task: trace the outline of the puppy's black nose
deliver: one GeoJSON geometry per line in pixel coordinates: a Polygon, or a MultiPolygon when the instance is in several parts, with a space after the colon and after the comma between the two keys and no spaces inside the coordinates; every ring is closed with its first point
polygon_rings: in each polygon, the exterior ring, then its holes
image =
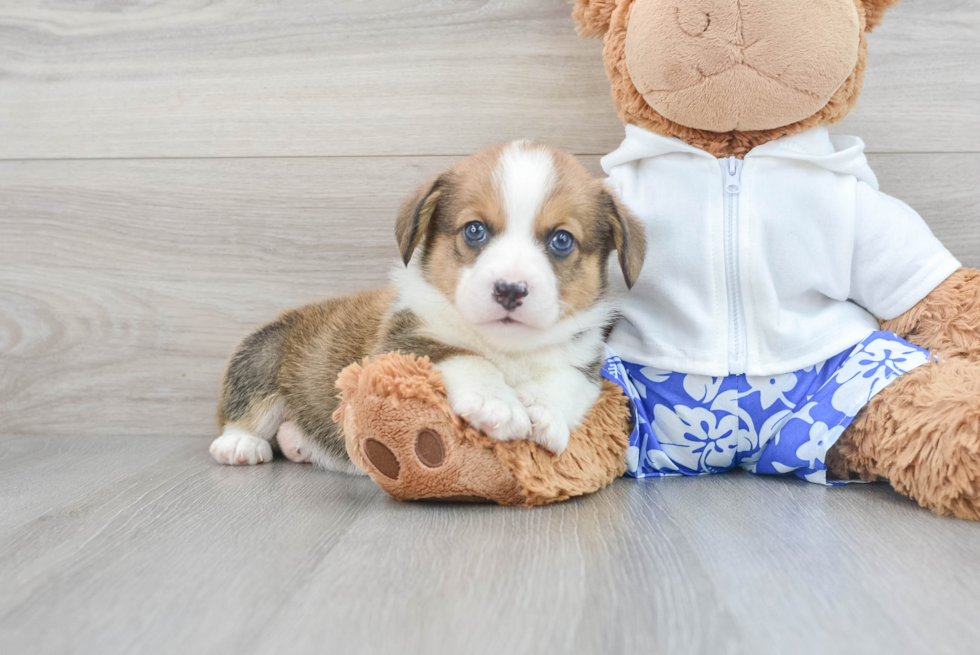
{"type": "Polygon", "coordinates": [[[511,311],[522,305],[521,299],[527,296],[529,292],[526,284],[522,282],[509,283],[499,279],[494,285],[493,295],[496,302],[503,306],[506,310],[511,311]]]}

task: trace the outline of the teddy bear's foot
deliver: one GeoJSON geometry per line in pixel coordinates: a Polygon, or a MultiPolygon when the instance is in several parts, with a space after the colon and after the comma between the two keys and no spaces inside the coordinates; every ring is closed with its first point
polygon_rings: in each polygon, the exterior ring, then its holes
{"type": "MultiPolygon", "coordinates": [[[[523,498],[511,477],[496,461],[482,463],[498,470],[494,480],[473,479],[473,454],[479,457],[480,453],[468,453],[452,437],[444,438],[436,428],[426,426],[417,430],[414,435],[388,435],[396,438],[384,440],[369,436],[360,445],[367,462],[366,469],[387,492],[397,498],[406,499],[464,502],[501,502],[505,504],[518,504],[523,498]],[[513,485],[513,493],[506,493],[504,498],[499,497],[502,490],[508,490],[513,485]]],[[[456,430],[451,425],[439,425],[451,435],[456,430]]],[[[482,454],[492,457],[490,450],[481,450],[482,454]]],[[[430,423],[442,423],[436,419],[430,423]]]]}
{"type": "Polygon", "coordinates": [[[980,520],[980,364],[962,359],[924,365],[901,377],[876,396],[827,454],[828,473],[844,480],[853,472],[864,479],[887,478],[895,489],[935,512],[971,520],[980,520]]]}
{"type": "Polygon", "coordinates": [[[342,392],[341,405],[334,417],[342,426],[350,459],[393,497],[405,500],[486,500],[505,505],[545,505],[599,490],[625,471],[629,411],[622,393],[613,383],[605,383],[600,397],[581,426],[572,432],[567,449],[558,456],[530,440],[498,441],[474,430],[455,415],[448,401],[442,377],[427,360],[394,353],[345,368],[337,382],[342,392]]]}
{"type": "Polygon", "coordinates": [[[495,502],[511,505],[524,503],[524,497],[514,475],[495,457],[490,439],[481,437],[485,444],[472,441],[474,435],[452,411],[446,399],[441,379],[426,361],[391,353],[364,365],[354,365],[345,370],[338,383],[345,396],[335,418],[342,424],[350,459],[393,497],[403,500],[439,500],[495,502]]]}

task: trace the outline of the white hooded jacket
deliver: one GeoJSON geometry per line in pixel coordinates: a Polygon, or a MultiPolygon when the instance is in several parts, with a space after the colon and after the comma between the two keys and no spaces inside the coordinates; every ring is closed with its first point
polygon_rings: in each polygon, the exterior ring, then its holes
{"type": "Polygon", "coordinates": [[[823,361],[860,342],[879,327],[875,317],[888,320],[906,312],[961,266],[914,210],[881,192],[864,154],[864,143],[856,137],[831,136],[826,128],[814,129],[757,146],[742,159],[719,159],[684,142],[629,125],[621,147],[601,160],[610,185],[647,228],[648,251],[642,274],[622,303],[622,318],[610,336],[609,346],[625,361],[671,371],[716,376],[733,374],[772,375],[799,370],[823,361]]]}

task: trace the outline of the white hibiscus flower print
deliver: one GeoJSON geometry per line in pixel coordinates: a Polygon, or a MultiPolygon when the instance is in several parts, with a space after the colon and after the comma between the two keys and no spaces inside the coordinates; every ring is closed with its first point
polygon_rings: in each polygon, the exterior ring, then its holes
{"type": "MultiPolygon", "coordinates": [[[[749,453],[759,447],[759,435],[756,430],[753,418],[747,410],[738,403],[740,396],[736,389],[730,389],[718,394],[710,406],[711,412],[727,412],[734,415],[745,423],[745,427],[739,426],[739,436],[737,452],[741,454],[749,453]]],[[[787,409],[780,413],[788,413],[787,409]]]]}
{"type": "Polygon", "coordinates": [[[632,446],[627,450],[626,459],[626,464],[627,470],[631,473],[636,473],[638,468],[639,460],[639,447],[632,446]]]}
{"type": "Polygon", "coordinates": [[[811,412],[818,406],[818,402],[809,402],[800,409],[794,412],[794,417],[804,421],[812,425],[816,420],[811,416],[811,412]]]}
{"type": "Polygon", "coordinates": [[[657,405],[654,410],[653,430],[664,452],[674,462],[692,470],[701,471],[724,469],[732,466],[738,442],[738,417],[729,414],[719,420],[709,409],[677,406],[674,411],[664,405],[657,405]]]}
{"type": "Polygon", "coordinates": [[[881,390],[901,375],[929,361],[929,355],[905,343],[884,339],[876,339],[848,358],[835,375],[835,380],[841,385],[835,392],[832,398],[832,405],[836,410],[852,416],[881,390]]]}
{"type": "Polygon", "coordinates": [[[651,468],[659,472],[664,472],[668,471],[675,472],[679,470],[677,466],[663,451],[652,449],[647,451],[647,461],[651,468]]]}
{"type": "Polygon", "coordinates": [[[827,484],[826,475],[826,470],[819,470],[804,475],[804,477],[808,482],[826,485],[827,484]]]}
{"type": "Polygon", "coordinates": [[[786,398],[785,393],[790,391],[798,385],[798,378],[796,374],[790,373],[785,375],[767,376],[746,376],[746,381],[752,390],[744,394],[746,396],[756,392],[760,393],[760,402],[764,410],[768,409],[777,401],[781,401],[791,409],[794,405],[786,398]]]}
{"type": "Polygon", "coordinates": [[[808,462],[810,468],[815,468],[815,462],[824,462],[825,453],[837,440],[845,429],[842,425],[831,428],[826,424],[818,421],[811,426],[809,433],[810,440],[803,444],[797,449],[796,456],[800,459],[808,462]]]}
{"type": "MultiPolygon", "coordinates": [[[[761,454],[762,448],[767,445],[774,435],[778,435],[779,432],[783,427],[793,416],[791,410],[782,410],[769,417],[764,423],[758,434],[759,435],[749,435],[742,440],[746,452],[759,448],[758,453],[761,454]],[[754,444],[751,440],[752,436],[755,436],[754,444]]],[[[740,451],[743,447],[740,445],[740,451]]]]}
{"type": "Polygon", "coordinates": [[[733,413],[737,413],[740,409],[738,402],[739,396],[737,389],[731,389],[720,393],[715,397],[710,406],[711,411],[720,411],[733,413]]]}
{"type": "Polygon", "coordinates": [[[700,375],[689,374],[684,376],[683,387],[688,396],[695,401],[703,403],[708,403],[712,401],[718,393],[722,384],[724,378],[718,378],[700,375]]]}
{"type": "Polygon", "coordinates": [[[646,379],[655,384],[660,384],[666,382],[669,378],[672,372],[652,367],[644,367],[640,369],[640,374],[644,376],[646,379]]]}

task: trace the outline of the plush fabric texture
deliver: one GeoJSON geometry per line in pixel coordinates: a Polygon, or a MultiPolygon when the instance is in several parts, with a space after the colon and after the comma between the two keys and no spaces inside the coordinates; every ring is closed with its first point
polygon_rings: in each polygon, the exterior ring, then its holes
{"type": "Polygon", "coordinates": [[[900,1],[898,0],[861,0],[861,7],[864,9],[866,30],[870,32],[881,23],[886,10],[900,1]]]}
{"type": "Polygon", "coordinates": [[[573,15],[576,21],[578,35],[585,37],[601,37],[605,34],[609,27],[611,16],[617,4],[617,0],[575,0],[573,11],[573,15]]]}
{"type": "Polygon", "coordinates": [[[913,371],[879,394],[856,419],[827,456],[828,471],[839,478],[888,479],[894,488],[935,512],[980,521],[980,324],[980,270],[960,269],[906,314],[882,323],[882,328],[896,332],[911,342],[929,349],[941,360],[913,371]]]}
{"type": "Polygon", "coordinates": [[[865,480],[887,479],[897,491],[914,499],[922,506],[938,513],[971,520],[980,520],[980,401],[980,367],[963,360],[948,360],[919,368],[902,377],[873,400],[828,454],[826,463],[831,474],[846,480],[854,474],[865,480]]]}
{"type": "MultiPolygon", "coordinates": [[[[850,73],[817,111],[794,122],[768,129],[738,129],[715,131],[686,126],[659,113],[646,99],[631,76],[627,59],[627,44],[633,12],[639,5],[638,15],[654,14],[655,7],[665,4],[659,0],[577,0],[573,11],[580,35],[605,37],[604,60],[617,110],[624,123],[635,124],[660,134],[677,137],[716,156],[743,156],[752,148],[777,138],[842,120],[856,104],[862,86],[867,57],[866,32],[878,24],[885,10],[898,0],[853,0],[853,9],[842,0],[835,0],[831,7],[838,7],[841,14],[852,15],[855,8],[859,27],[856,58],[850,73]]],[[[764,77],[751,86],[739,86],[733,77],[726,91],[733,106],[768,105],[771,120],[780,113],[786,120],[803,107],[802,103],[793,108],[792,93],[780,91],[781,100],[770,93],[782,85],[764,77]],[[745,94],[736,100],[735,94],[745,94]]],[[[690,51],[678,54],[682,61],[651,61],[648,66],[666,71],[676,68],[691,76],[691,69],[708,72],[711,68],[708,61],[698,62],[696,51],[692,46],[690,51]]],[[[793,88],[814,92],[805,81],[806,74],[813,71],[822,82],[823,93],[839,70],[834,66],[792,68],[793,88]]],[[[838,65],[843,59],[841,47],[850,36],[831,40],[830,44],[799,39],[819,51],[805,57],[809,62],[817,61],[822,52],[837,53],[838,65]]],[[[684,29],[694,33],[702,23],[695,13],[682,13],[677,9],[677,28],[687,37],[684,29]]],[[[698,97],[681,95],[671,101],[674,109],[689,117],[707,112],[703,107],[679,107],[681,98],[697,104],[698,97]]],[[[749,0],[698,0],[699,4],[729,8],[739,4],[749,6],[749,0]]],[[[646,68],[647,64],[638,64],[641,48],[657,48],[655,44],[645,44],[643,37],[635,37],[634,68],[646,68]]],[[[778,11],[781,3],[776,0],[752,0],[755,7],[778,11]]],[[[769,19],[760,14],[749,17],[760,27],[769,24],[769,19]]],[[[750,52],[765,46],[764,42],[754,43],[742,36],[750,52]]],[[[777,47],[767,53],[766,61],[782,60],[777,47]]],[[[794,4],[817,13],[816,5],[800,0],[794,4]]],[[[649,25],[644,30],[667,30],[666,25],[649,25]]],[[[805,20],[804,31],[814,29],[815,20],[805,20]]],[[[770,75],[782,76],[779,64],[775,63],[770,75]]],[[[726,52],[725,48],[718,46],[707,51],[726,52]]],[[[687,43],[705,42],[695,36],[687,43]]],[[[749,35],[757,32],[756,27],[749,27],[749,35]]]]}
{"type": "Polygon", "coordinates": [[[600,490],[625,471],[629,412],[624,396],[609,382],[581,427],[573,432],[568,448],[557,457],[530,441],[497,442],[466,426],[452,411],[446,399],[444,382],[426,358],[391,353],[347,367],[337,380],[342,402],[334,417],[343,427],[347,448],[353,462],[393,497],[400,500],[438,499],[460,501],[490,501],[505,505],[535,506],[548,504],[600,490]]]}
{"type": "Polygon", "coordinates": [[[963,268],[952,275],[909,311],[893,319],[881,323],[882,328],[904,336],[911,342],[926,348],[942,360],[959,359],[973,363],[980,364],[980,282],[980,270],[963,268]]]}
{"type": "Polygon", "coordinates": [[[633,5],[625,43],[625,64],[631,80],[648,105],[664,117],[683,126],[717,132],[766,130],[792,124],[810,117],[822,109],[853,70],[857,61],[861,27],[853,0],[830,0],[812,3],[790,2],[783,0],[690,0],[679,5],[672,0],[644,0],[633,5]]]}

